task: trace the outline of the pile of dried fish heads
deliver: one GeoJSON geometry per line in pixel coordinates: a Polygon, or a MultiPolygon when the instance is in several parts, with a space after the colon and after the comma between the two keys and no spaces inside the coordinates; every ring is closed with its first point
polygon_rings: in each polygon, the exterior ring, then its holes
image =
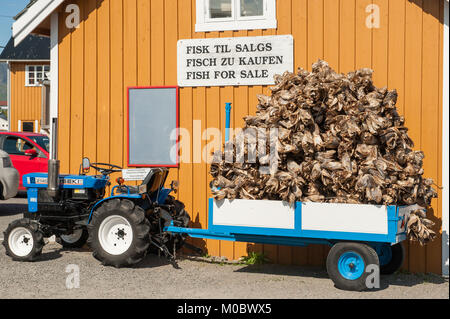
{"type": "Polygon", "coordinates": [[[300,68],[296,74],[288,72],[275,76],[275,86],[271,88],[271,96],[259,95],[256,116],[246,116],[244,130],[226,145],[226,152],[214,154],[218,162],[211,164],[212,188],[216,199],[228,198],[284,200],[290,202],[301,201],[405,205],[418,204],[425,208],[437,194],[432,187],[433,180],[423,177],[423,152],[413,149],[413,142],[407,134],[408,130],[404,125],[404,119],[396,110],[397,92],[375,87],[372,81],[372,69],[362,69],[346,74],[338,74],[324,61],[320,60],[312,66],[312,73],[300,68]],[[275,167],[266,172],[260,168],[268,166],[270,129],[278,129],[276,141],[275,167]],[[264,134],[247,133],[243,149],[237,141],[243,140],[245,132],[254,132],[263,129],[264,134]],[[256,161],[248,161],[249,153],[256,154],[256,161]]]}

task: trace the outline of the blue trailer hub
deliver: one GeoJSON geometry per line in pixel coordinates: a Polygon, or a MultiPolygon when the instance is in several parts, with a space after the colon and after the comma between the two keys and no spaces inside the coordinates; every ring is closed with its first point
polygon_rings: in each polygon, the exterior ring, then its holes
{"type": "Polygon", "coordinates": [[[409,213],[417,206],[394,206],[322,203],[307,203],[297,202],[293,205],[279,201],[251,200],[225,200],[217,201],[209,198],[208,229],[181,228],[171,225],[164,229],[169,232],[184,234],[191,237],[268,244],[298,246],[306,246],[310,244],[325,244],[332,247],[327,260],[327,270],[337,287],[350,290],[365,290],[365,280],[368,274],[366,270],[367,266],[373,264],[380,268],[381,273],[392,273],[399,269],[403,260],[403,249],[400,242],[406,239],[406,223],[409,213]]]}

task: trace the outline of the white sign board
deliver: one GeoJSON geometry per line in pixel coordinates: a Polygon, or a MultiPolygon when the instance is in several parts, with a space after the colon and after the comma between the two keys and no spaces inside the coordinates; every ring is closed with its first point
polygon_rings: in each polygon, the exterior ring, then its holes
{"type": "Polygon", "coordinates": [[[125,181],[137,181],[144,180],[150,171],[150,168],[138,168],[136,169],[123,169],[122,172],[122,176],[125,181]]]}
{"type": "Polygon", "coordinates": [[[282,74],[286,71],[293,72],[294,61],[293,54],[293,35],[282,35],[280,36],[268,36],[246,37],[179,40],[177,45],[178,65],[178,86],[183,87],[211,86],[264,85],[274,85],[273,75],[282,74]]]}

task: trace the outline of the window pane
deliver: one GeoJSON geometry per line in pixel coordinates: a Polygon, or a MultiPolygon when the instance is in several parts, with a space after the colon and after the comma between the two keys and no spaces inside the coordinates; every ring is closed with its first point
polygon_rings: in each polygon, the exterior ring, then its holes
{"type": "Polygon", "coordinates": [[[37,66],[36,69],[39,73],[40,72],[42,71],[42,66],[37,66]]]}
{"type": "MultiPolygon", "coordinates": [[[[14,136],[10,136],[5,139],[5,140],[3,144],[3,150],[12,155],[25,155],[24,151],[28,149],[33,149],[34,147],[33,145],[26,141],[20,138],[14,136]]],[[[34,126],[33,122],[24,122],[23,125],[23,130],[21,131],[28,131],[33,132],[33,126],[34,126]]]]}
{"type": "MultiPolygon", "coordinates": [[[[34,123],[32,122],[23,122],[22,127],[22,131],[25,132],[34,132],[34,123]]],[[[19,150],[23,151],[34,148],[34,146],[28,142],[24,140],[20,139],[20,145],[19,150]]]]}
{"type": "Polygon", "coordinates": [[[44,71],[46,72],[50,71],[50,66],[46,65],[48,66],[44,66],[44,71]]]}
{"type": "Polygon", "coordinates": [[[263,0],[240,0],[240,15],[244,17],[245,16],[263,16],[263,0]]]}
{"type": "Polygon", "coordinates": [[[33,72],[34,70],[34,66],[29,66],[28,69],[28,71],[33,72]]]}
{"type": "Polygon", "coordinates": [[[34,85],[35,84],[34,79],[29,79],[29,85],[34,85]]]}
{"type": "Polygon", "coordinates": [[[35,137],[30,137],[34,142],[40,146],[45,150],[48,152],[49,152],[49,138],[45,136],[33,136],[35,137]]]}
{"type": "Polygon", "coordinates": [[[209,0],[209,12],[210,18],[228,18],[232,17],[232,0],[209,0]]]}

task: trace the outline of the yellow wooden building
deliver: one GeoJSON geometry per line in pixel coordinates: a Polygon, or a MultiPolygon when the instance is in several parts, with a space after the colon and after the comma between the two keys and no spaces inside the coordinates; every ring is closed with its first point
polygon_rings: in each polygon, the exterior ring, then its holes
{"type": "MultiPolygon", "coordinates": [[[[439,197],[433,200],[429,215],[439,229],[439,237],[424,248],[414,243],[408,243],[404,269],[414,272],[428,272],[448,274],[448,30],[448,0],[179,0],[37,0],[25,11],[13,26],[13,35],[17,44],[31,32],[51,35],[51,117],[59,118],[58,151],[62,172],[77,173],[82,156],[90,157],[91,161],[106,162],[126,167],[128,162],[127,141],[127,88],[139,86],[178,86],[177,43],[181,40],[292,35],[294,68],[300,67],[308,69],[319,59],[324,59],[337,71],[346,72],[365,67],[373,69],[375,86],[398,90],[399,97],[397,107],[406,119],[406,125],[417,149],[423,150],[426,156],[424,162],[425,176],[433,179],[439,187],[439,197]]],[[[201,120],[201,131],[213,127],[224,129],[226,102],[232,102],[232,127],[243,126],[243,117],[256,111],[256,94],[269,93],[268,85],[224,85],[217,83],[209,86],[184,86],[179,88],[179,126],[193,132],[193,121],[201,120]]],[[[263,251],[273,262],[300,265],[323,265],[328,248],[317,245],[301,248],[201,240],[195,240],[196,244],[206,246],[210,255],[236,259],[247,254],[248,249],[263,251]]],[[[210,195],[209,182],[209,166],[206,162],[194,163],[190,162],[172,169],[169,178],[180,181],[179,199],[184,202],[196,227],[207,228],[207,200],[210,195]]],[[[202,140],[203,147],[209,140],[202,140]]],[[[196,156],[192,148],[190,156],[196,156]]]]}
{"type": "Polygon", "coordinates": [[[8,100],[8,117],[9,131],[13,131],[46,132],[48,123],[46,115],[48,109],[46,101],[48,90],[44,84],[50,71],[50,42],[47,36],[28,35],[18,46],[14,46],[14,40],[12,37],[0,55],[0,62],[7,63],[8,69],[8,86],[7,90],[8,100]]]}

